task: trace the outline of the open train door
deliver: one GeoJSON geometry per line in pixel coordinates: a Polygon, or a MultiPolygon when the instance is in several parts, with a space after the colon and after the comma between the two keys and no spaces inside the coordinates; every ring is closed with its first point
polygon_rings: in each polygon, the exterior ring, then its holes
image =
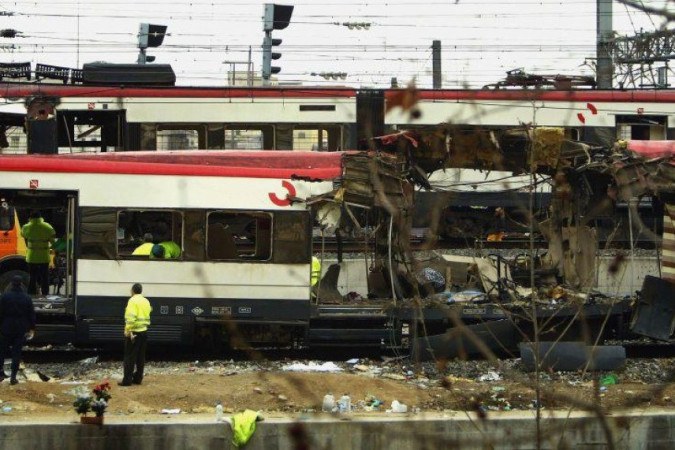
{"type": "MultiPolygon", "coordinates": [[[[39,288],[36,294],[31,295],[36,310],[37,326],[33,343],[38,344],[44,343],[57,344],[73,342],[75,327],[75,296],[76,262],[75,258],[76,246],[75,237],[77,198],[77,191],[34,189],[0,189],[0,197],[7,206],[15,211],[17,242],[24,242],[19,230],[28,222],[32,211],[39,211],[44,221],[54,227],[56,240],[51,249],[51,261],[49,267],[49,283],[48,292],[42,292],[39,288]]],[[[15,254],[13,260],[16,264],[5,268],[14,275],[19,274],[28,282],[28,268],[24,254],[15,254]]],[[[38,184],[40,180],[33,180],[30,182],[38,184]]]]}

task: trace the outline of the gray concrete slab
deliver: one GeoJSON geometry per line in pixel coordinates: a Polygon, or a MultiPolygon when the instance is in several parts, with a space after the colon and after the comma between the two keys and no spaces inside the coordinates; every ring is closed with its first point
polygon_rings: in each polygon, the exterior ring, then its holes
{"type": "MultiPolygon", "coordinates": [[[[294,449],[299,439],[307,442],[310,449],[381,449],[400,450],[453,448],[470,449],[536,449],[536,422],[532,411],[524,412],[488,413],[487,419],[479,419],[475,415],[462,412],[449,412],[436,414],[396,415],[389,414],[332,416],[316,415],[305,418],[270,417],[259,423],[255,434],[245,448],[252,450],[265,449],[279,450],[294,449]]],[[[61,424],[54,418],[30,422],[16,418],[0,422],[0,450],[82,450],[138,450],[221,449],[233,448],[231,431],[228,423],[215,423],[213,416],[200,415],[182,416],[157,417],[109,416],[103,426],[83,425],[65,419],[61,424]]],[[[635,411],[610,414],[600,418],[587,414],[543,411],[541,426],[541,448],[606,449],[675,449],[675,410],[635,411]]]]}

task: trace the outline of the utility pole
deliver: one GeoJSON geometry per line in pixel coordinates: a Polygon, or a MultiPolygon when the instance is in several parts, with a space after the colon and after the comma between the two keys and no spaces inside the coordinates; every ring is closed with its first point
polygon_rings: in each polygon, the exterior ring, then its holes
{"type": "Polygon", "coordinates": [[[441,40],[435,40],[432,42],[433,78],[433,89],[442,89],[441,52],[441,40]]]}
{"type": "Polygon", "coordinates": [[[597,59],[596,68],[596,75],[597,87],[600,89],[612,89],[613,73],[613,65],[610,48],[610,44],[613,37],[612,12],[612,4],[613,0],[596,0],[597,9],[596,16],[596,55],[597,59]]]}

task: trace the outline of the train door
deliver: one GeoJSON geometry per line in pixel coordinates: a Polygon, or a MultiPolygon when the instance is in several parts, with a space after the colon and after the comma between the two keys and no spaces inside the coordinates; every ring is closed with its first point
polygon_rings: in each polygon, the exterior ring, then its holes
{"type": "Polygon", "coordinates": [[[24,256],[26,252],[20,250],[26,246],[21,235],[21,227],[28,223],[33,212],[39,212],[43,221],[51,225],[55,231],[55,241],[51,244],[50,253],[48,292],[42,292],[40,288],[34,297],[51,299],[62,298],[72,299],[74,295],[75,268],[76,268],[74,256],[75,247],[74,232],[76,219],[77,193],[72,191],[22,190],[0,190],[0,196],[3,200],[0,209],[0,221],[8,226],[13,224],[11,233],[17,234],[15,246],[17,251],[13,259],[13,264],[0,266],[0,278],[20,274],[28,282],[28,267],[24,256]],[[8,221],[7,215],[13,216],[15,222],[8,221]]]}

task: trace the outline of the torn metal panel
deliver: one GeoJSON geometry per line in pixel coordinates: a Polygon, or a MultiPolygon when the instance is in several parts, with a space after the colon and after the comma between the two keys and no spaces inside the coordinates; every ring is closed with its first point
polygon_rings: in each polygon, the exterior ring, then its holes
{"type": "Polygon", "coordinates": [[[675,299],[675,283],[648,275],[645,277],[639,299],[631,321],[630,328],[632,332],[659,340],[668,341],[675,331],[675,304],[672,299],[675,299]]]}

